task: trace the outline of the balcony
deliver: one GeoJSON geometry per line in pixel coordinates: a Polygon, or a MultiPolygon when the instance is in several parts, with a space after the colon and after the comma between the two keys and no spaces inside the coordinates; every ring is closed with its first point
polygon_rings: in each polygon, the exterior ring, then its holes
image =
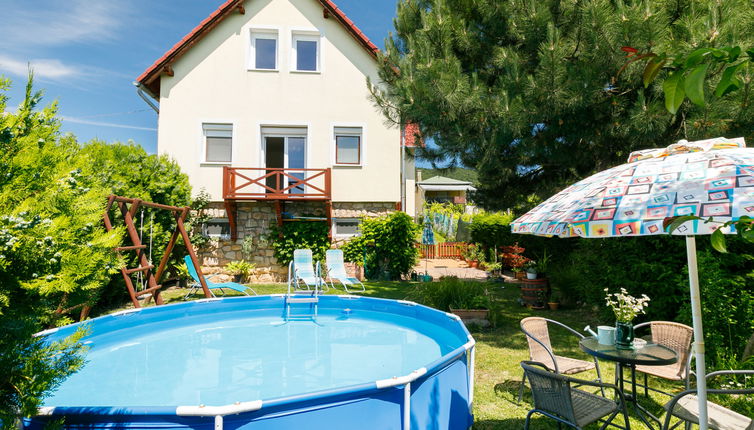
{"type": "Polygon", "coordinates": [[[228,200],[331,200],[331,169],[259,168],[246,168],[224,167],[223,178],[223,199],[228,200]]]}
{"type": "Polygon", "coordinates": [[[223,197],[231,232],[231,239],[235,241],[237,237],[237,227],[236,223],[237,213],[236,201],[246,201],[265,200],[274,202],[278,225],[282,226],[284,221],[282,215],[284,203],[294,201],[323,201],[326,207],[326,220],[331,229],[332,222],[331,183],[331,169],[277,168],[238,168],[225,166],[223,170],[223,197]]]}

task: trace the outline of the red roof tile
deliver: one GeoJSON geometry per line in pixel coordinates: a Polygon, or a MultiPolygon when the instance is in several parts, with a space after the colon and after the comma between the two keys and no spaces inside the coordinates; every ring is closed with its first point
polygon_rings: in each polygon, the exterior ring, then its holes
{"type": "MultiPolygon", "coordinates": [[[[161,57],[157,60],[137,78],[137,82],[146,86],[154,95],[159,96],[160,81],[159,77],[168,68],[195,43],[237,8],[243,8],[243,0],[226,0],[221,6],[201,22],[161,57]]],[[[367,36],[330,0],[317,0],[322,4],[323,8],[339,21],[344,28],[375,58],[379,48],[371,42],[367,36]]]]}
{"type": "Polygon", "coordinates": [[[418,124],[414,123],[409,123],[404,126],[403,131],[403,138],[404,146],[409,147],[423,146],[424,144],[418,124]]]}

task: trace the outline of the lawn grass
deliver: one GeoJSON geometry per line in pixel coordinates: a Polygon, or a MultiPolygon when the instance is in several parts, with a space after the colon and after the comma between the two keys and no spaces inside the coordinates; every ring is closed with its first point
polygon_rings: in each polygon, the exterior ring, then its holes
{"type": "MultiPolygon", "coordinates": [[[[488,285],[495,302],[495,326],[486,328],[471,327],[471,331],[476,341],[476,356],[474,402],[475,429],[523,429],[526,414],[532,408],[530,392],[527,387],[522,403],[518,404],[517,399],[522,373],[519,362],[529,359],[527,342],[519,326],[519,321],[528,316],[541,316],[559,321],[580,332],[587,323],[594,327],[599,323],[596,310],[587,308],[551,310],[531,310],[518,305],[519,290],[516,284],[490,283],[488,285]]],[[[403,300],[416,284],[411,282],[397,282],[378,281],[366,283],[367,291],[360,295],[403,300]]],[[[563,329],[551,328],[551,340],[556,354],[588,360],[592,359],[579,349],[576,337],[563,329]]],[[[650,392],[650,398],[641,397],[640,402],[656,415],[663,415],[662,406],[669,398],[660,394],[650,392]]],[[[288,292],[285,284],[253,284],[253,288],[259,294],[280,294],[288,292]]],[[[175,303],[183,301],[187,290],[178,288],[171,288],[161,293],[165,303],[175,303]]],[[[536,415],[532,420],[531,429],[554,429],[558,426],[552,419],[536,415]]],[[[668,391],[680,391],[682,383],[670,384],[650,377],[650,385],[668,391]]],[[[614,363],[600,362],[604,381],[612,382],[614,377],[614,363]]],[[[629,409],[632,429],[647,429],[633,414],[629,409]]],[[[580,378],[595,379],[597,374],[593,371],[576,375],[580,378]]],[[[106,310],[106,313],[133,307],[130,303],[122,308],[106,310]]],[[[342,290],[330,290],[326,294],[344,294],[342,290]]],[[[189,300],[204,298],[200,291],[189,300]]],[[[598,429],[598,425],[591,425],[586,429],[598,429]]]]}

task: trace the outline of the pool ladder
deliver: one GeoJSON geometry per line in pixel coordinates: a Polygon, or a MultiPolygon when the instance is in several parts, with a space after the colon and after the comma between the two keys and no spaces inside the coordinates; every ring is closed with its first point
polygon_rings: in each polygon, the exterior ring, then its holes
{"type": "Polygon", "coordinates": [[[319,299],[315,289],[315,291],[311,296],[293,295],[287,294],[285,297],[285,322],[292,321],[309,320],[316,321],[318,310],[318,305],[319,299]],[[308,305],[307,309],[309,313],[294,313],[293,310],[295,304],[301,304],[308,305]]]}

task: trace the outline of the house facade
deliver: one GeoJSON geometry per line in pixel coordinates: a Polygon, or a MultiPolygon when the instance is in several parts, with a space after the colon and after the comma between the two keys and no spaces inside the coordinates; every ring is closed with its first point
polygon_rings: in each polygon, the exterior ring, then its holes
{"type": "Polygon", "coordinates": [[[275,266],[272,250],[263,242],[272,226],[302,218],[329,223],[334,240],[344,239],[356,233],[361,216],[379,216],[399,209],[414,214],[413,161],[404,156],[401,128],[387,126],[381,113],[372,105],[366,79],[378,84],[377,49],[331,0],[228,0],[149,68],[137,80],[138,87],[159,102],[158,152],[173,157],[188,175],[195,193],[204,190],[210,195],[212,219],[204,229],[214,240],[214,246],[202,256],[205,266],[220,266],[243,257],[261,266],[275,266]],[[243,242],[253,243],[254,255],[242,255],[243,242]]]}

